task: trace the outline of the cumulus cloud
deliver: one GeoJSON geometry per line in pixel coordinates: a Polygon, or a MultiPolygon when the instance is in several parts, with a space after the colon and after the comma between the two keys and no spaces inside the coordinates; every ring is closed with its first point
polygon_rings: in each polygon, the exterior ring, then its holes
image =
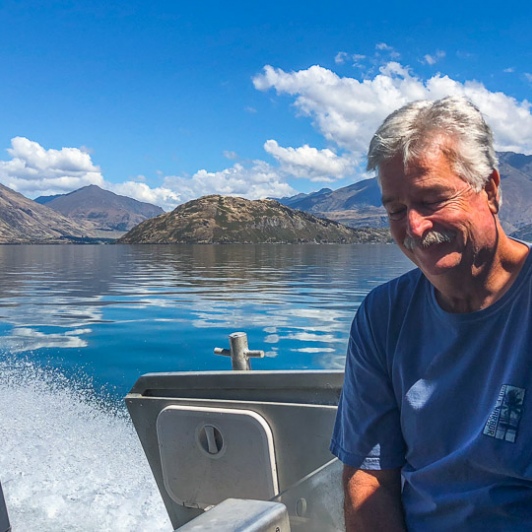
{"type": "Polygon", "coordinates": [[[365,152],[370,137],[378,125],[387,114],[409,100],[423,97],[423,92],[407,71],[397,63],[389,63],[374,80],[359,80],[347,77],[340,77],[332,71],[319,66],[313,66],[305,70],[290,73],[270,66],[265,67],[263,73],[256,76],[253,81],[256,88],[263,91],[273,89],[279,94],[288,94],[295,97],[295,106],[301,114],[312,118],[315,126],[325,138],[342,148],[354,153],[356,157],[361,158],[365,152]]]}
{"type": "Polygon", "coordinates": [[[23,137],[16,137],[11,140],[11,147],[7,150],[12,160],[0,161],[0,181],[7,186],[23,194],[38,195],[65,193],[90,184],[103,185],[104,180],[99,167],[93,164],[91,157],[87,151],[79,148],[45,149],[38,143],[23,137]]]}
{"type": "Polygon", "coordinates": [[[139,201],[150,203],[159,206],[168,212],[173,209],[181,202],[180,194],[166,187],[158,187],[152,188],[143,182],[133,181],[124,182],[116,184],[112,183],[108,183],[103,187],[117,194],[127,196],[135,199],[139,201]]]}
{"type": "MultiPolygon", "coordinates": [[[[272,166],[263,161],[255,161],[245,164],[236,164],[229,168],[213,172],[201,169],[192,176],[162,176],[163,185],[155,187],[149,186],[146,177],[139,175],[136,179],[118,183],[110,183],[105,180],[98,166],[93,163],[90,154],[79,148],[46,149],[36,142],[22,137],[17,137],[11,140],[11,147],[7,150],[12,159],[0,162],[0,182],[30,198],[34,198],[40,195],[50,195],[67,193],[87,185],[94,184],[110,191],[142,201],[158,205],[169,212],[179,204],[206,194],[215,194],[236,195],[252,199],[274,196],[292,195],[298,193],[285,181],[286,176],[281,169],[272,166]]],[[[238,155],[233,152],[225,152],[225,157],[234,158],[238,155]]]]}
{"type": "Polygon", "coordinates": [[[261,91],[274,90],[279,94],[286,94],[294,97],[294,105],[300,114],[311,118],[316,129],[331,143],[346,151],[353,162],[357,163],[363,160],[371,137],[378,126],[389,113],[410,101],[418,99],[437,99],[449,95],[463,95],[469,98],[479,107],[494,130],[497,150],[519,151],[528,154],[532,153],[532,117],[530,113],[530,103],[526,100],[521,102],[501,92],[491,92],[482,84],[474,81],[458,82],[445,75],[438,74],[426,80],[421,79],[409,69],[396,62],[387,62],[373,79],[358,80],[353,78],[339,76],[330,70],[319,66],[313,66],[307,69],[293,72],[286,72],[281,69],[268,66],[253,79],[254,86],[261,91]]]}
{"type": "Polygon", "coordinates": [[[244,197],[250,199],[270,197],[280,197],[293,195],[297,193],[285,180],[278,170],[265,162],[257,160],[247,165],[238,163],[229,168],[220,171],[210,172],[204,169],[198,171],[191,177],[169,176],[164,179],[164,187],[173,190],[179,191],[181,203],[208,194],[218,194],[244,197]]]}
{"type": "Polygon", "coordinates": [[[42,195],[51,195],[67,193],[91,184],[100,186],[105,189],[143,201],[159,205],[163,208],[170,209],[175,207],[179,201],[179,195],[173,191],[163,187],[157,188],[151,188],[143,182],[146,177],[138,176],[137,181],[129,181],[119,184],[109,183],[105,181],[100,169],[92,161],[87,149],[79,148],[46,149],[36,142],[23,137],[16,137],[11,140],[11,147],[7,151],[12,159],[5,161],[0,161],[0,182],[12,189],[32,198],[42,195]]]}
{"type": "Polygon", "coordinates": [[[145,176],[138,176],[137,181],[129,181],[119,184],[109,183],[105,181],[100,168],[93,163],[87,149],[83,148],[76,148],[46,149],[36,142],[23,137],[16,137],[11,140],[11,148],[6,150],[12,159],[5,161],[0,161],[0,182],[12,189],[28,197],[33,198],[42,195],[64,194],[91,184],[96,185],[119,194],[131,197],[138,200],[158,205],[167,210],[174,208],[179,202],[179,194],[163,187],[151,188],[145,183],[145,176]]]}
{"type": "Polygon", "coordinates": [[[345,177],[352,173],[354,169],[353,161],[347,156],[340,157],[333,151],[329,149],[319,150],[313,147],[307,145],[297,148],[286,148],[279,146],[275,140],[267,140],[264,146],[265,151],[273,156],[280,164],[281,170],[294,177],[301,178],[306,178],[312,181],[331,182],[345,177]]]}

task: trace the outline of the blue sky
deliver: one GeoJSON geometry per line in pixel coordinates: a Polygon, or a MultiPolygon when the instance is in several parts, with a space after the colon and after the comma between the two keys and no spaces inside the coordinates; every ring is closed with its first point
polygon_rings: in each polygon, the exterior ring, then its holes
{"type": "Polygon", "coordinates": [[[316,2],[312,0],[290,2],[145,0],[122,2],[83,0],[57,1],[0,1],[0,182],[30,197],[68,192],[92,183],[121,194],[158,204],[167,210],[203,194],[222,193],[254,198],[309,192],[324,187],[337,188],[366,177],[364,155],[371,134],[388,113],[410,100],[464,93],[478,105],[494,129],[498,149],[532,154],[532,117],[528,100],[532,85],[532,6],[522,2],[493,6],[465,1],[446,6],[425,2],[316,2]]]}

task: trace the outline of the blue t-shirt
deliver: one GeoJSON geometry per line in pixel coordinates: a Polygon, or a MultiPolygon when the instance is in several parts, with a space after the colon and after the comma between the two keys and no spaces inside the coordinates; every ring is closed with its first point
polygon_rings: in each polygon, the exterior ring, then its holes
{"type": "Polygon", "coordinates": [[[444,312],[436,301],[434,288],[419,270],[414,270],[372,291],[361,305],[353,322],[346,363],[345,381],[330,450],[346,464],[361,469],[403,468],[403,499],[408,529],[421,531],[456,530],[532,530],[532,253],[529,253],[521,272],[507,293],[492,305],[478,312],[455,314],[444,312]]]}

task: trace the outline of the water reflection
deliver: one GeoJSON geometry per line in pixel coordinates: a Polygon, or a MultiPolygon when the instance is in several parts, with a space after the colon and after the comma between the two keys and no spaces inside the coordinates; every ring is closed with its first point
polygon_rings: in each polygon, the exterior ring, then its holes
{"type": "Polygon", "coordinates": [[[142,372],[231,368],[229,359],[212,355],[214,346],[226,347],[226,335],[241,329],[248,333],[251,349],[264,349],[269,356],[252,362],[255,369],[301,368],[342,368],[350,321],[361,300],[371,288],[411,267],[394,246],[270,246],[0,246],[0,417],[2,421],[0,467],[15,530],[75,530],[79,525],[88,530],[110,529],[119,522],[127,530],[164,530],[170,527],[134,431],[116,406],[142,372]]]}
{"type": "Polygon", "coordinates": [[[35,358],[45,356],[68,365],[89,364],[102,380],[132,382],[139,372],[175,369],[214,369],[228,363],[212,356],[212,348],[236,329],[248,332],[251,347],[267,351],[268,357],[262,364],[267,370],[276,367],[337,367],[342,364],[350,321],[363,296],[374,286],[409,269],[411,264],[392,245],[330,245],[124,246],[111,246],[0,246],[0,325],[5,349],[14,353],[31,352],[35,358]]]}

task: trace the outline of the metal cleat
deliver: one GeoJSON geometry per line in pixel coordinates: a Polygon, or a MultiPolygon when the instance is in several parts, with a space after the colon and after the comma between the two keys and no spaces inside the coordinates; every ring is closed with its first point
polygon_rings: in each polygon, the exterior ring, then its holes
{"type": "Polygon", "coordinates": [[[251,368],[249,360],[250,357],[263,358],[265,355],[263,350],[248,350],[248,343],[247,334],[243,332],[236,332],[229,335],[230,345],[230,349],[220,348],[215,348],[214,353],[218,355],[231,356],[233,370],[250,370],[251,368]]]}

